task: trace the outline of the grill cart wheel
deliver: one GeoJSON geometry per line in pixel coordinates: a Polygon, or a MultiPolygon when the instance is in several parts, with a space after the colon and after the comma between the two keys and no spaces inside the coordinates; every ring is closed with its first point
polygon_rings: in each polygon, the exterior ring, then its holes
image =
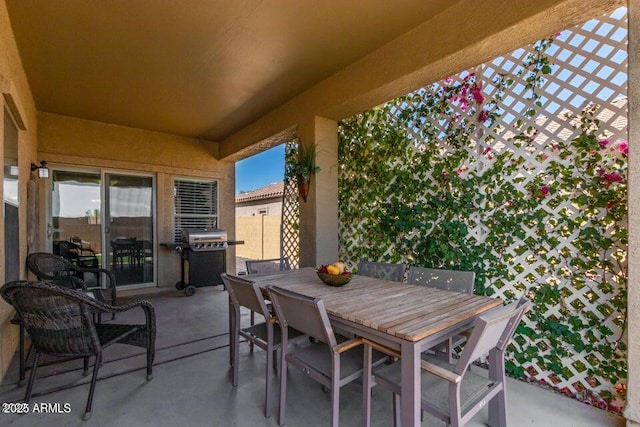
{"type": "Polygon", "coordinates": [[[184,290],[185,295],[191,297],[189,296],[193,296],[196,292],[196,287],[192,285],[188,285],[184,290]]]}
{"type": "Polygon", "coordinates": [[[185,289],[185,282],[181,280],[181,281],[176,282],[175,287],[176,289],[180,291],[185,289]]]}

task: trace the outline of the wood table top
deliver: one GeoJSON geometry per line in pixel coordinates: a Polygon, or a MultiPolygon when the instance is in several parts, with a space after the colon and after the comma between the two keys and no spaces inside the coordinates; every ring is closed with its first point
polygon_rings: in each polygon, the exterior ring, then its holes
{"type": "Polygon", "coordinates": [[[502,305],[501,299],[459,293],[455,292],[355,275],[349,283],[341,288],[325,285],[317,276],[314,268],[302,268],[302,269],[251,275],[246,278],[262,286],[274,285],[313,297],[322,299],[329,315],[350,321],[408,341],[418,341],[493,308],[502,305]]]}

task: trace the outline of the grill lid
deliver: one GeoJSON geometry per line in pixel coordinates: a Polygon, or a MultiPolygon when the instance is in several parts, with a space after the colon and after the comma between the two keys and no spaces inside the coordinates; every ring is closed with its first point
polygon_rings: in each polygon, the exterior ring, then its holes
{"type": "Polygon", "coordinates": [[[226,231],[219,229],[183,229],[183,243],[188,245],[189,249],[195,251],[204,251],[223,250],[228,247],[226,231]]]}

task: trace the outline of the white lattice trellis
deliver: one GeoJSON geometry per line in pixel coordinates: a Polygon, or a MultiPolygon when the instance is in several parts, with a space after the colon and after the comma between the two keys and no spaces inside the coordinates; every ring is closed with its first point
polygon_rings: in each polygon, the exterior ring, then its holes
{"type": "MultiPolygon", "coordinates": [[[[462,178],[469,174],[481,175],[496,166],[506,152],[516,168],[509,169],[502,177],[503,185],[512,185],[519,194],[527,194],[537,189],[546,188],[536,208],[540,210],[539,216],[549,219],[541,228],[553,237],[554,245],[539,246],[540,223],[525,224],[523,236],[492,255],[507,264],[509,281],[488,277],[488,284],[497,295],[509,300],[540,283],[552,285],[561,294],[561,302],[541,314],[549,318],[561,318],[569,307],[587,319],[597,319],[598,324],[583,332],[584,339],[608,340],[604,330],[620,336],[619,314],[610,302],[613,292],[600,286],[608,280],[614,286],[624,286],[619,275],[603,277],[599,272],[588,272],[577,282],[570,260],[580,257],[580,248],[576,246],[581,229],[568,230],[559,218],[579,219],[584,214],[574,202],[546,195],[555,182],[549,182],[547,171],[558,165],[573,171],[575,159],[565,156],[558,146],[573,140],[581,134],[579,117],[591,114],[597,119],[599,135],[612,141],[602,152],[602,158],[615,157],[619,148],[613,142],[627,140],[627,42],[626,9],[621,8],[608,15],[593,19],[578,27],[556,34],[553,43],[546,51],[550,64],[535,90],[539,97],[533,97],[526,80],[527,70],[521,69],[532,49],[524,48],[417,92],[421,95],[428,91],[435,92],[456,84],[469,84],[469,92],[450,101],[446,115],[439,120],[427,122],[418,118],[423,96],[408,97],[391,108],[387,116],[379,117],[380,122],[407,121],[403,114],[411,110],[416,118],[408,123],[407,134],[413,143],[413,154],[397,152],[385,158],[385,167],[401,174],[411,169],[408,163],[419,161],[423,152],[430,171],[417,173],[411,179],[440,183],[426,188],[423,200],[406,200],[406,214],[419,216],[418,206],[430,197],[444,197],[440,191],[447,174],[456,174],[462,178]],[[473,133],[466,149],[469,160],[456,171],[442,169],[443,159],[459,150],[455,138],[451,139],[464,119],[473,133]],[[505,89],[495,83],[512,75],[515,82],[505,89]],[[496,111],[499,121],[493,124],[484,114],[496,111]],[[501,100],[493,106],[487,104],[499,94],[501,100]],[[430,151],[435,143],[438,148],[436,154],[430,151]]],[[[398,201],[400,190],[395,177],[375,190],[381,197],[357,208],[368,211],[369,215],[360,215],[358,221],[341,222],[341,252],[352,264],[362,255],[361,248],[365,247],[379,259],[420,263],[405,249],[421,239],[427,239],[438,223],[425,221],[424,228],[408,230],[381,244],[371,232],[371,223],[385,217],[387,205],[398,201]]],[[[606,362],[606,355],[570,349],[562,361],[562,375],[555,373],[544,362],[554,349],[545,339],[520,336],[515,341],[520,348],[536,346],[539,355],[521,365],[530,376],[576,393],[610,391],[613,385],[604,378],[591,376],[590,367],[606,362]]],[[[484,206],[461,220],[468,228],[468,238],[482,245],[490,230],[485,212],[503,209],[496,201],[486,196],[484,206]]],[[[360,203],[372,189],[364,185],[349,189],[354,192],[341,200],[342,217],[355,214],[351,202],[360,203]]],[[[616,263],[618,271],[626,271],[626,247],[621,246],[600,255],[616,263]]],[[[358,159],[350,158],[341,167],[341,174],[350,179],[358,173],[353,165],[358,159]]],[[[385,149],[385,141],[373,141],[367,150],[385,149]]],[[[484,196],[491,195],[495,188],[485,187],[474,189],[484,196]]],[[[465,193],[451,187],[451,194],[462,199],[465,193]]],[[[604,210],[593,214],[594,221],[603,218],[604,210]]],[[[565,196],[575,189],[559,189],[565,196]]],[[[364,174],[357,178],[365,181],[369,178],[364,174]]],[[[604,233],[613,233],[613,224],[604,233]]],[[[513,201],[505,200],[500,202],[506,206],[513,201]]]]}

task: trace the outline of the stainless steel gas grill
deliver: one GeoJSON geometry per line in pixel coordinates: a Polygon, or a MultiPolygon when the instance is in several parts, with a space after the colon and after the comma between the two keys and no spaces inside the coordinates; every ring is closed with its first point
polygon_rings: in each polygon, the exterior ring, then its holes
{"type": "Polygon", "coordinates": [[[226,231],[219,229],[183,229],[182,234],[182,243],[167,243],[163,245],[180,253],[181,263],[181,280],[176,283],[175,288],[182,291],[188,296],[195,294],[197,287],[223,285],[220,275],[226,271],[226,250],[229,245],[242,244],[242,241],[228,241],[226,231]]]}

